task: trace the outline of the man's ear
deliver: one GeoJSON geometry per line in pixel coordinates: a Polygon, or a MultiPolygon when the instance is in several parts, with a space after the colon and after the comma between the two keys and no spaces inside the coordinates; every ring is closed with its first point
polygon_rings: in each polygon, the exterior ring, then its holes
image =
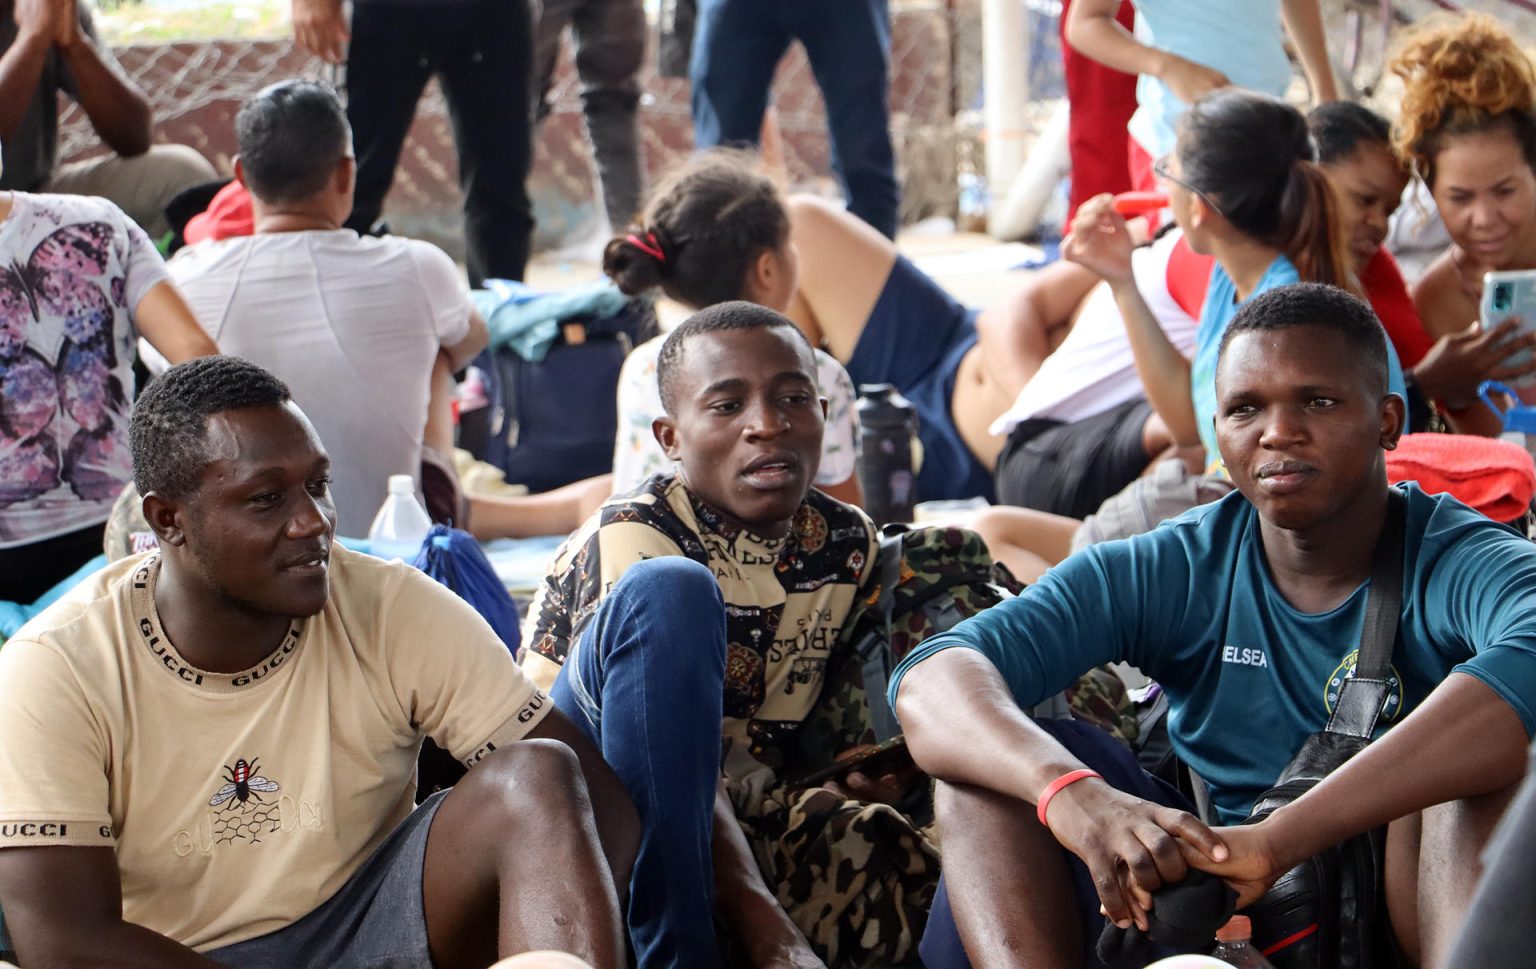
{"type": "Polygon", "coordinates": [[[161,545],[180,546],[185,543],[185,534],[182,521],[183,506],[164,497],[156,492],[152,491],[142,497],[142,512],[146,521],[157,537],[161,545]]]}
{"type": "Polygon", "coordinates": [[[652,429],[654,437],[668,458],[675,462],[680,460],[680,450],[678,446],[678,437],[676,425],[674,419],[669,416],[661,416],[652,421],[652,429]]]}
{"type": "Polygon", "coordinates": [[[351,196],[355,190],[356,162],[352,156],[346,155],[338,163],[334,178],[334,188],[340,194],[351,196]]]}
{"type": "Polygon", "coordinates": [[[1381,409],[1381,430],[1380,445],[1385,452],[1395,450],[1404,431],[1406,419],[1406,405],[1402,397],[1394,393],[1389,393],[1382,398],[1381,409]]]}
{"type": "Polygon", "coordinates": [[[237,181],[249,191],[249,184],[245,174],[241,157],[237,154],[233,160],[233,171],[236,182],[237,181]]]}

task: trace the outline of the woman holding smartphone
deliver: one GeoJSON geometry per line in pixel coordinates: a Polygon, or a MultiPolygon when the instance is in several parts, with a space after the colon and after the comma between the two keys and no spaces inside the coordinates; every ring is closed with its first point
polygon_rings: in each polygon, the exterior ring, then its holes
{"type": "MultiPolygon", "coordinates": [[[[1390,66],[1406,82],[1395,139],[1397,149],[1429,189],[1454,244],[1426,272],[1412,294],[1426,328],[1434,336],[1465,336],[1498,322],[1514,337],[1518,328],[1536,327],[1536,318],[1519,324],[1479,319],[1484,276],[1486,272],[1536,269],[1536,68],[1510,35],[1494,19],[1477,13],[1436,22],[1411,35],[1390,66]]],[[[1486,424],[1492,417],[1469,397],[1441,401],[1457,429],[1487,431],[1488,427],[1463,427],[1468,422],[1486,424]]],[[[1536,365],[1511,361],[1491,368],[1487,376],[1502,379],[1518,378],[1536,365]]]]}

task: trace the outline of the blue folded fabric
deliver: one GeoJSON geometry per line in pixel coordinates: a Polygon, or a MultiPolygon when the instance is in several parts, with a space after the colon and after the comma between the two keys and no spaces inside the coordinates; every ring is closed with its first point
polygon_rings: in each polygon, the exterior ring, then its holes
{"type": "Polygon", "coordinates": [[[522,358],[533,363],[541,362],[560,335],[560,322],[581,317],[605,317],[617,314],[629,300],[612,282],[604,280],[585,286],[557,291],[540,291],[520,282],[498,279],[486,279],[484,289],[472,290],[471,295],[474,306],[487,323],[492,351],[508,346],[522,358]]]}

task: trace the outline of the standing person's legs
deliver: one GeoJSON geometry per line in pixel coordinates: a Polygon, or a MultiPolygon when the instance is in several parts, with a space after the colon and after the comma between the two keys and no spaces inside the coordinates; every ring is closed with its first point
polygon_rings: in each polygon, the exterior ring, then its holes
{"type": "Polygon", "coordinates": [[[118,205],[157,242],[170,231],[165,210],[171,199],[187,187],[215,180],[219,176],[211,163],[194,149],[183,145],[157,144],[141,155],[125,158],[114,154],[61,166],[45,183],[39,191],[63,194],[102,196],[118,205]]]}
{"type": "Polygon", "coordinates": [[[478,288],[486,277],[522,280],[528,259],[534,220],[526,183],[532,159],[534,15],[530,0],[478,0],[466,7],[470,20],[439,72],[453,124],[464,210],[467,268],[470,285],[478,288]]]}
{"type": "MultiPolygon", "coordinates": [[[[1126,127],[1137,106],[1135,94],[1137,77],[1105,66],[1077,51],[1066,40],[1067,14],[1071,0],[1064,0],[1060,19],[1060,44],[1067,97],[1071,108],[1068,139],[1071,170],[1069,209],[1064,225],[1068,225],[1080,204],[1098,193],[1122,193],[1131,188],[1126,127]]],[[[1130,0],[1122,0],[1116,19],[1127,31],[1134,30],[1134,9],[1130,0]]]]}
{"type": "Polygon", "coordinates": [[[628,923],[639,966],[686,966],[706,969],[719,963],[713,923],[712,812],[719,780],[726,648],[724,606],[718,584],[706,567],[680,556],[651,559],[631,566],[603,599],[562,668],[551,693],[559,709],[590,734],[625,787],[639,814],[642,832],[630,888],[628,923]]]}
{"type": "Polygon", "coordinates": [[[582,84],[583,109],[610,226],[617,232],[636,219],[644,200],[644,178],[638,107],[641,93],[639,75],[643,61],[648,26],[642,0],[589,0],[577,8],[574,21],[575,61],[582,84]]]}
{"type": "Polygon", "coordinates": [[[841,0],[797,5],[803,18],[796,32],[804,46],[826,104],[832,149],[832,162],[848,196],[848,210],[893,240],[898,229],[900,196],[890,132],[889,92],[890,24],[888,0],[841,0]]]}
{"type": "Polygon", "coordinates": [[[560,42],[566,28],[571,22],[576,8],[583,0],[543,0],[535,34],[534,64],[538,73],[536,87],[538,98],[536,117],[541,121],[549,112],[550,106],[547,99],[552,87],[554,74],[560,50],[560,42]]]}
{"type": "Polygon", "coordinates": [[[353,136],[356,167],[354,206],[346,225],[363,234],[370,232],[381,215],[420,96],[434,69],[431,53],[434,40],[438,38],[445,7],[369,0],[354,5],[347,65],[346,109],[353,136]]]}
{"type": "Polygon", "coordinates": [[[778,0],[699,0],[690,64],[691,100],[695,145],[700,149],[726,144],[757,145],[774,72],[791,39],[782,26],[778,0]]]}

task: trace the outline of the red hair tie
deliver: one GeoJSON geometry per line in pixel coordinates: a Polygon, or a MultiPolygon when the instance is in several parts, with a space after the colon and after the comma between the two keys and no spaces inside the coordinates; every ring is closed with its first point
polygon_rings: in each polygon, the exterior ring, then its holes
{"type": "Polygon", "coordinates": [[[643,239],[634,234],[629,234],[626,238],[629,243],[662,263],[666,263],[666,257],[654,233],[648,231],[643,239]]]}

